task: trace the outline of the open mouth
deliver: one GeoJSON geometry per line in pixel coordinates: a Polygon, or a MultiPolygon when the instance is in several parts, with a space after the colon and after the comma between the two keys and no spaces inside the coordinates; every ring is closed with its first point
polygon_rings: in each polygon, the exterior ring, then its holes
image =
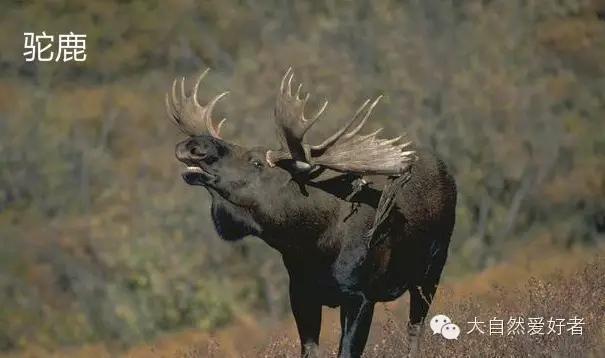
{"type": "Polygon", "coordinates": [[[213,174],[207,170],[201,167],[197,166],[187,166],[185,170],[183,171],[182,176],[187,183],[191,185],[202,185],[207,183],[216,179],[216,175],[213,174]]]}

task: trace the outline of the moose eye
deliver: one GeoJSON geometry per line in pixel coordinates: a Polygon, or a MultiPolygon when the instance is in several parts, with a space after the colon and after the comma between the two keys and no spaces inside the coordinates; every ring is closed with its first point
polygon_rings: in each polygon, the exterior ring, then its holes
{"type": "Polygon", "coordinates": [[[257,168],[262,168],[264,166],[262,162],[260,160],[256,160],[256,159],[252,161],[252,165],[257,168]]]}

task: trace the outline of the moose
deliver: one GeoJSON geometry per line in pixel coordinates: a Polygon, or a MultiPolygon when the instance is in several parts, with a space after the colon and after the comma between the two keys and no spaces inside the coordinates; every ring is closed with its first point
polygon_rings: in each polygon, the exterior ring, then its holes
{"type": "Polygon", "coordinates": [[[187,166],[182,174],[185,183],[205,187],[211,198],[211,214],[218,236],[231,242],[251,235],[260,238],[280,253],[289,276],[289,292],[291,308],[297,327],[303,357],[317,357],[323,306],[340,307],[341,334],[339,348],[339,357],[361,357],[366,343],[376,303],[395,300],[408,290],[410,297],[408,330],[409,356],[417,356],[425,318],[435,294],[446,259],[455,220],[456,186],[444,163],[428,150],[411,147],[411,142],[399,144],[400,138],[378,139],[378,131],[363,135],[359,134],[381,97],[364,102],[342,128],[316,146],[305,142],[304,136],[326,110],[327,101],[310,117],[305,111],[309,93],[303,95],[302,84],[293,87],[294,73],[290,68],[283,77],[277,94],[274,117],[280,148],[247,148],[221,139],[220,131],[225,119],[215,125],[212,116],[214,105],[229,92],[218,94],[203,107],[197,99],[199,85],[208,71],[204,71],[191,91],[185,91],[185,79],[175,80],[165,97],[168,116],[188,138],[176,145],[176,158],[187,166]]]}

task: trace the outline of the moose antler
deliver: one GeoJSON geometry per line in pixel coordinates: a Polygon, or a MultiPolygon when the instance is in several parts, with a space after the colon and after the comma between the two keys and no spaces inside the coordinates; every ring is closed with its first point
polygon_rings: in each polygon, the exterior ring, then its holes
{"type": "Polygon", "coordinates": [[[305,106],[310,94],[300,98],[302,83],[298,86],[296,92],[292,95],[292,82],[294,75],[290,67],[282,79],[275,110],[275,119],[281,144],[281,149],[274,151],[268,151],[266,156],[269,164],[274,166],[279,160],[288,159],[307,163],[308,168],[317,165],[343,172],[349,172],[362,174],[398,175],[404,172],[414,158],[414,151],[404,151],[411,143],[395,144],[401,137],[389,139],[378,139],[377,135],[381,129],[367,135],[357,135],[364,125],[382,96],[377,97],[370,105],[370,100],[366,100],[359,108],[347,124],[320,144],[314,146],[304,143],[304,135],[319,118],[327,106],[327,100],[313,117],[307,119],[304,114],[305,106]]]}
{"type": "Polygon", "coordinates": [[[194,86],[192,93],[188,97],[185,92],[185,78],[181,77],[179,90],[177,90],[177,78],[173,81],[171,93],[166,93],[165,102],[168,115],[176,126],[184,133],[188,135],[200,135],[208,131],[213,137],[220,138],[220,130],[226,119],[222,119],[216,127],[213,125],[212,114],[213,106],[223,97],[229,93],[224,92],[216,96],[205,106],[201,106],[197,99],[197,92],[201,82],[210,69],[206,69],[200,76],[194,86]]]}
{"type": "Polygon", "coordinates": [[[274,113],[274,117],[281,146],[280,150],[267,152],[267,161],[272,165],[278,161],[284,159],[294,159],[298,161],[307,161],[308,156],[303,145],[303,138],[305,134],[319,118],[329,103],[325,101],[320,109],[311,118],[306,118],[304,113],[306,104],[309,98],[309,94],[301,98],[302,83],[299,85],[293,96],[292,91],[292,82],[294,75],[290,67],[282,79],[274,113]]]}

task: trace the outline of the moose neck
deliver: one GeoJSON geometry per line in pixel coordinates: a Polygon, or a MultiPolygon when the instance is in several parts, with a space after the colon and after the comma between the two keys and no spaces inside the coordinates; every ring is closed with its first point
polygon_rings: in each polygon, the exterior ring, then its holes
{"type": "Polygon", "coordinates": [[[310,251],[329,253],[338,249],[339,244],[329,232],[339,218],[341,205],[346,203],[339,198],[320,189],[310,186],[301,189],[295,182],[290,182],[280,193],[277,197],[269,197],[264,201],[258,202],[253,208],[244,208],[236,205],[223,197],[214,190],[208,189],[212,197],[212,217],[218,234],[225,240],[234,241],[248,235],[257,236],[285,255],[293,252],[310,251]]]}
{"type": "Polygon", "coordinates": [[[285,255],[291,252],[300,253],[300,250],[311,250],[319,253],[330,249],[335,244],[330,242],[331,238],[330,231],[335,227],[342,203],[339,199],[321,190],[309,186],[301,187],[296,182],[291,182],[278,198],[273,198],[271,205],[260,205],[256,217],[264,231],[258,236],[285,255]]]}

